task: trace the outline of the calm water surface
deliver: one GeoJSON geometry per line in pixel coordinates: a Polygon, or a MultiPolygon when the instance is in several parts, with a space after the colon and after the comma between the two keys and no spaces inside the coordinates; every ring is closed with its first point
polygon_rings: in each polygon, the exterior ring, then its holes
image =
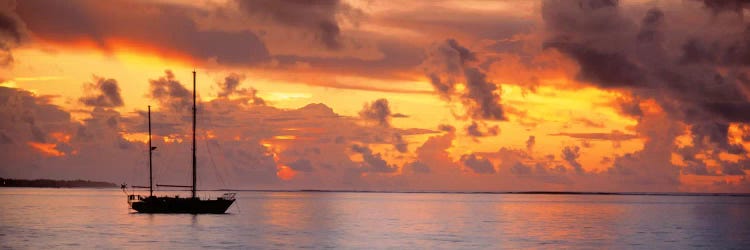
{"type": "Polygon", "coordinates": [[[479,194],[324,193],[296,192],[238,192],[238,202],[224,215],[158,215],[134,214],[128,210],[125,195],[118,189],[56,189],[0,188],[0,247],[13,249],[76,248],[262,248],[280,249],[297,248],[391,248],[416,249],[501,248],[750,248],[750,197],[627,196],[479,194]]]}

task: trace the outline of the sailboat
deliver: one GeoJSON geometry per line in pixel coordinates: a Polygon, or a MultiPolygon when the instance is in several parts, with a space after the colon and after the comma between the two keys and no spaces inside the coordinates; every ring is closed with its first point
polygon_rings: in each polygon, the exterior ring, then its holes
{"type": "MultiPolygon", "coordinates": [[[[226,193],[222,196],[215,199],[201,199],[196,194],[196,139],[195,135],[196,127],[196,72],[193,70],[193,96],[192,119],[192,186],[180,185],[158,185],[156,186],[169,187],[191,188],[191,197],[167,196],[156,197],[153,193],[154,186],[153,179],[152,152],[157,148],[152,146],[151,139],[151,110],[149,105],[148,112],[148,121],[149,163],[149,196],[136,195],[132,194],[128,195],[128,203],[132,209],[140,213],[179,213],[202,214],[212,213],[215,214],[223,214],[235,202],[235,193],[226,193]]],[[[135,188],[146,188],[143,186],[132,186],[135,188]]]]}

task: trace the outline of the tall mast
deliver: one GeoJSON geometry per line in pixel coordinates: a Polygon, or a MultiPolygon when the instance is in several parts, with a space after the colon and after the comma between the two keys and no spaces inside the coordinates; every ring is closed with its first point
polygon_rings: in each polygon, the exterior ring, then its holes
{"type": "Polygon", "coordinates": [[[196,198],[196,140],[195,136],[196,126],[196,109],[197,111],[196,104],[196,73],[194,69],[193,74],[193,110],[192,108],[193,113],[192,132],[192,185],[191,193],[192,191],[192,198],[196,198]]]}
{"type": "Polygon", "coordinates": [[[152,147],[151,122],[151,113],[150,104],[148,107],[148,132],[149,152],[149,196],[153,196],[153,184],[152,165],[152,151],[155,149],[152,147]]]}

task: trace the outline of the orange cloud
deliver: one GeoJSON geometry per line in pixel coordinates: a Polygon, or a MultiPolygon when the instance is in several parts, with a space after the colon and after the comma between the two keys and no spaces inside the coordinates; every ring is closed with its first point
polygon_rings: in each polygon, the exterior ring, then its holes
{"type": "Polygon", "coordinates": [[[278,168],[277,175],[281,180],[288,181],[294,178],[297,173],[289,167],[283,165],[278,168]]]}
{"type": "Polygon", "coordinates": [[[58,157],[63,156],[66,154],[56,149],[56,144],[52,143],[44,143],[32,142],[28,142],[29,147],[30,146],[39,152],[46,156],[53,157],[58,157]]]}
{"type": "Polygon", "coordinates": [[[71,136],[72,135],[60,132],[53,132],[55,133],[51,133],[50,136],[59,142],[68,143],[70,142],[71,136]]]}

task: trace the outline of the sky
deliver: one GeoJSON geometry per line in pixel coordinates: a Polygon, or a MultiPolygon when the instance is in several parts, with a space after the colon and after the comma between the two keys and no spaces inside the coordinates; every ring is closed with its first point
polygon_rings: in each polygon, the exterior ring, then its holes
{"type": "Polygon", "coordinates": [[[378,191],[595,191],[628,192],[750,192],[750,20],[750,2],[738,0],[625,0],[387,1],[347,0],[316,1],[228,0],[114,0],[24,1],[0,0],[0,177],[9,178],[91,179],[136,185],[148,184],[148,109],[151,105],[154,176],[156,184],[186,185],[190,180],[192,70],[196,71],[198,103],[197,142],[199,188],[365,190],[378,191]]]}

